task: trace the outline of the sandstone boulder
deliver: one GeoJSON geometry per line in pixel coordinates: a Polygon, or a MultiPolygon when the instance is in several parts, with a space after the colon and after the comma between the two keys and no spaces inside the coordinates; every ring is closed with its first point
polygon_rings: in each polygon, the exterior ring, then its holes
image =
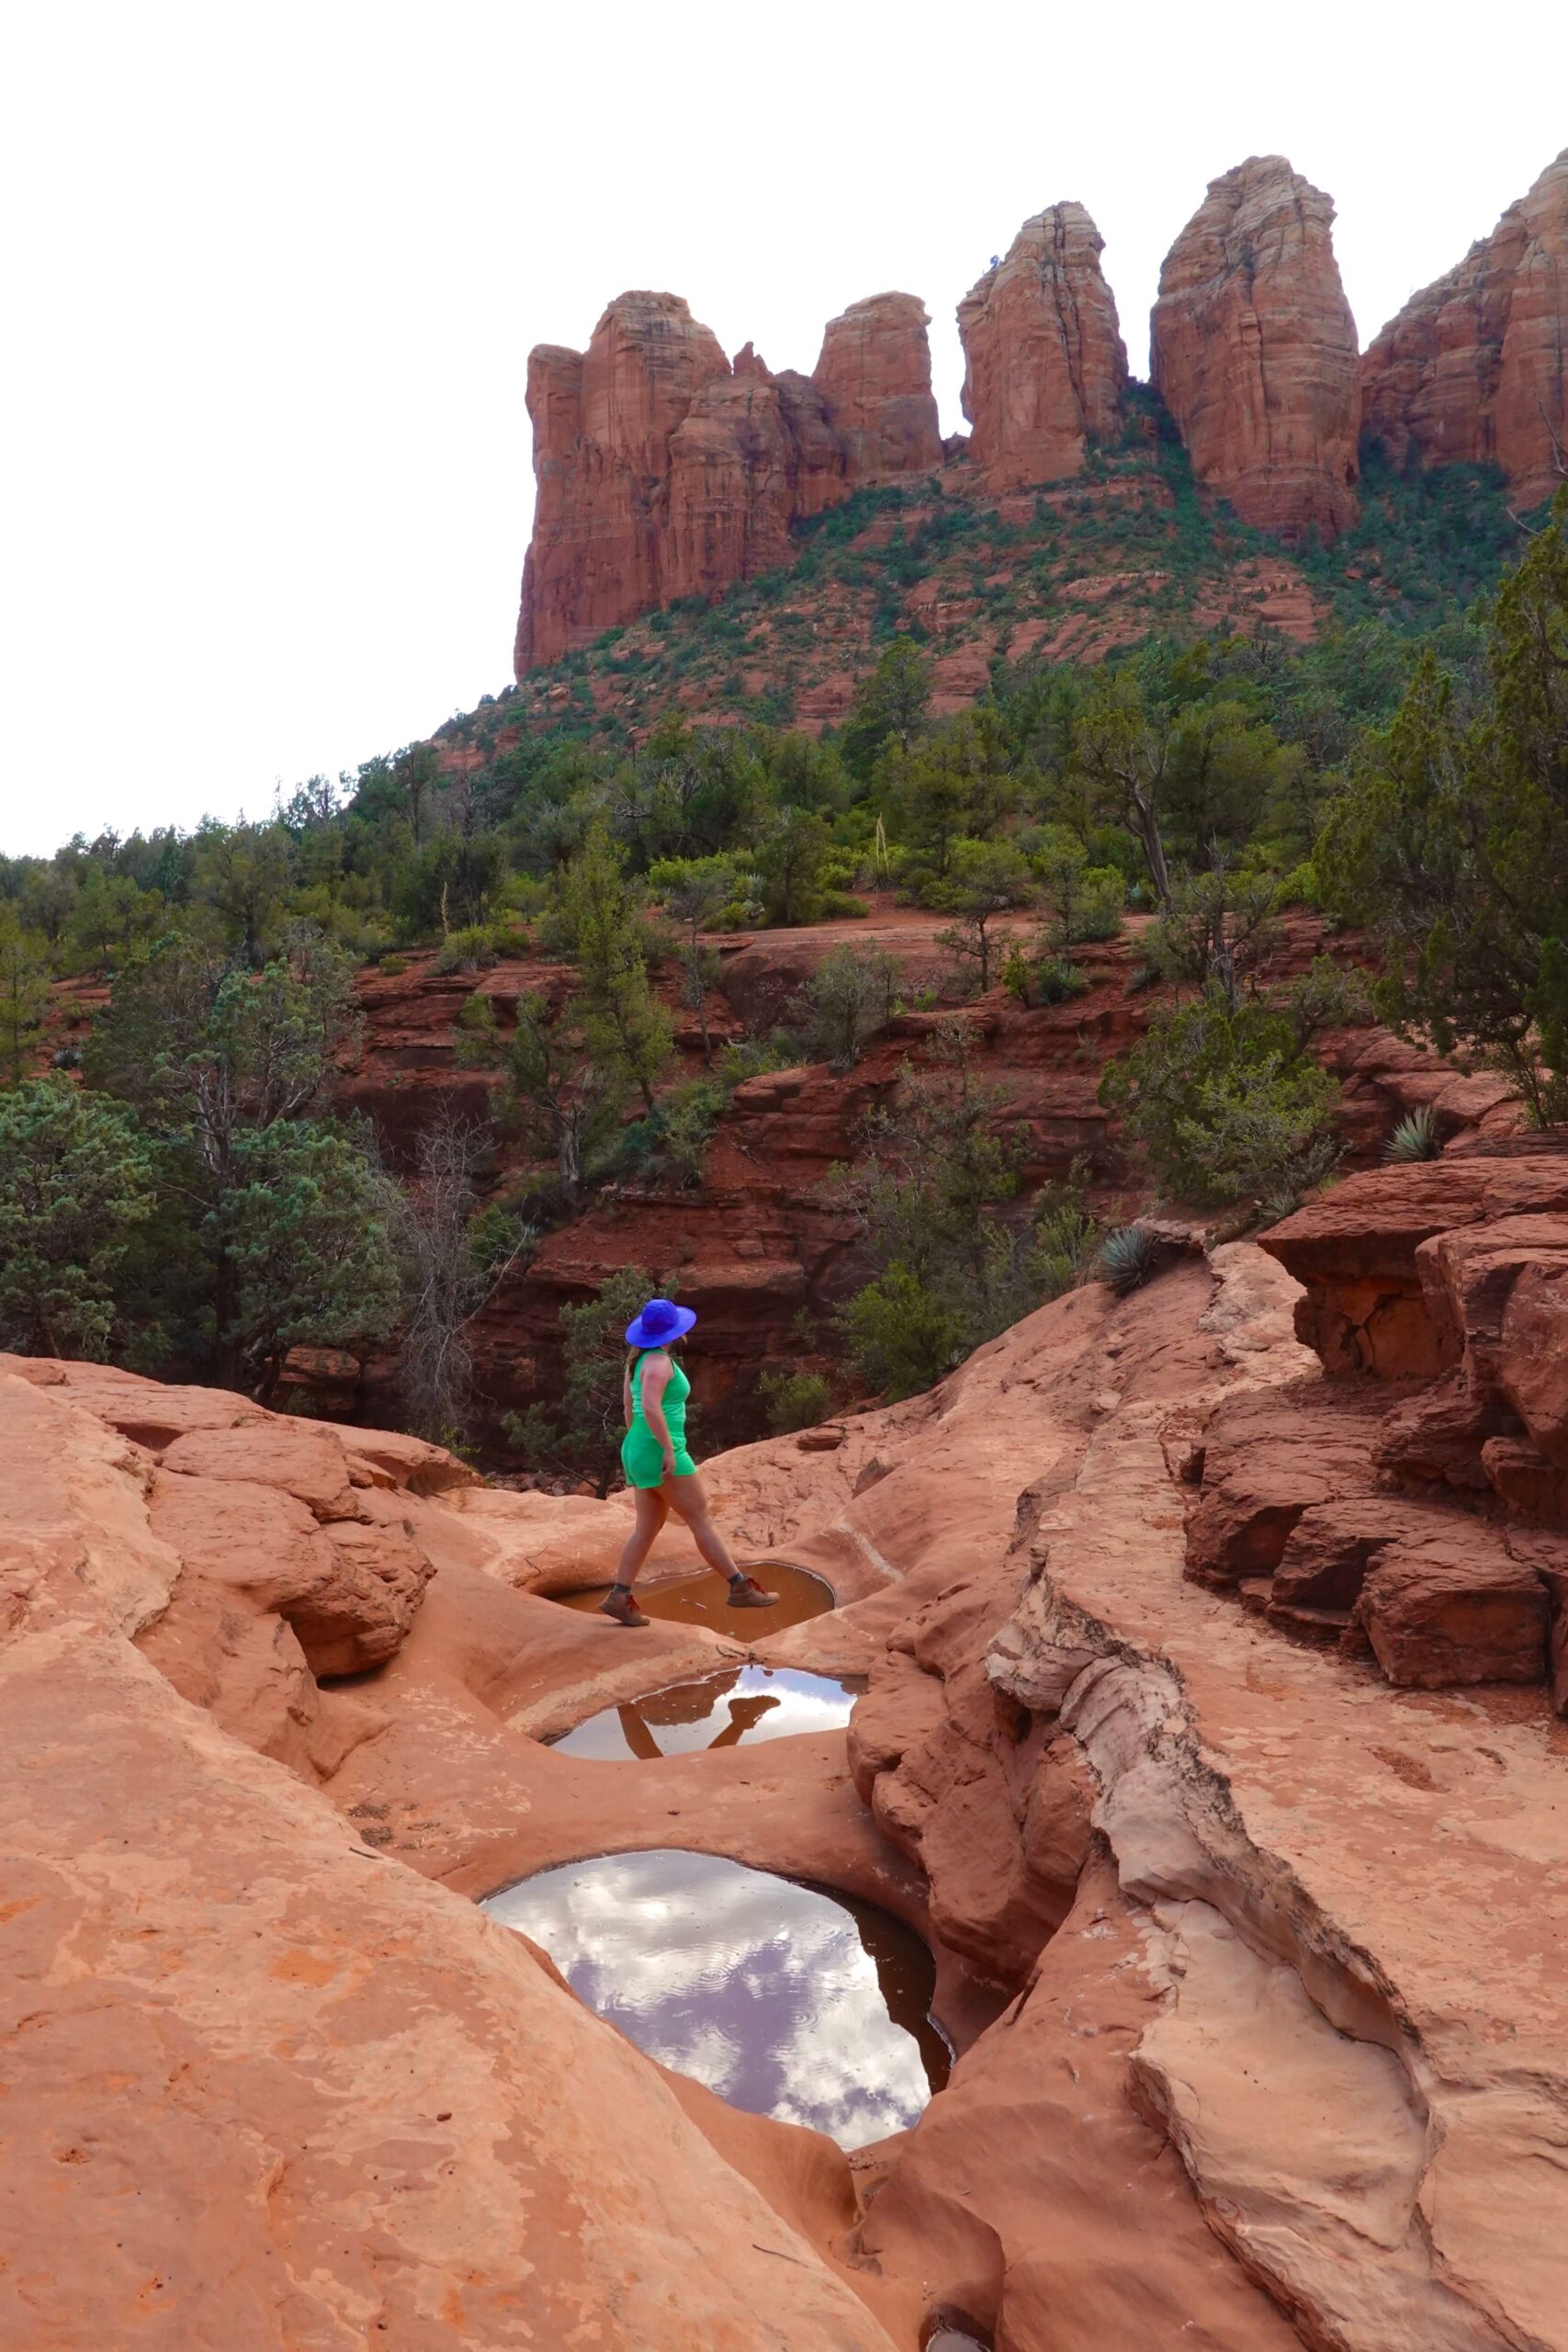
{"type": "Polygon", "coordinates": [[[1089,446],[1113,442],[1121,428],[1128,368],[1112,295],[1100,266],[1103,241],[1082,205],[1061,202],[1024,223],[1005,257],[984,276],[958,306],[958,325],[966,358],[962,404],[973,427],[968,454],[993,492],[1057,481],[1080,472],[1089,446]]]}
{"type": "Polygon", "coordinates": [[[1563,356],[1568,332],[1568,149],[1451,271],[1416,294],[1376,338],[1361,361],[1364,420],[1395,466],[1465,461],[1498,464],[1525,503],[1545,498],[1562,477],[1562,451],[1568,441],[1568,374],[1563,356]]]}
{"type": "Polygon", "coordinates": [[[1203,1432],[1201,1497],[1187,1523],[1187,1573],[1197,1581],[1223,1586],[1274,1573],[1303,1513],[1372,1490],[1371,1455],[1382,1402],[1354,1384],[1308,1379],[1277,1387],[1242,1392],[1222,1403],[1203,1432]]]}
{"type": "Polygon", "coordinates": [[[1244,520],[1296,540],[1310,528],[1331,539],[1355,517],[1360,404],[1356,333],[1332,249],[1332,200],[1296,174],[1283,156],[1254,157],[1211,183],[1206,199],[1166,257],[1151,322],[1151,375],[1183,437],[1198,482],[1226,498],[1244,520]]]}
{"type": "Polygon", "coordinates": [[[1386,1545],[1368,1573],[1354,1614],[1355,1629],[1365,1634],[1386,1677],[1398,1685],[1427,1689],[1482,1682],[1539,1682],[1544,1679],[1549,1611],[1548,1591],[1533,1567],[1512,1557],[1498,1536],[1481,1523],[1456,1522],[1444,1532],[1386,1545]]]}

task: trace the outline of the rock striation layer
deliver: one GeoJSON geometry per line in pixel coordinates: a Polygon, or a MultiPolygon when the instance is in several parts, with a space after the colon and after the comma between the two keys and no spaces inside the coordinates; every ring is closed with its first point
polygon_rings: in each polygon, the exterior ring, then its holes
{"type": "Polygon", "coordinates": [[[792,521],[816,514],[859,486],[934,468],[942,458],[923,305],[913,296],[887,292],[855,304],[829,325],[815,375],[770,371],[748,344],[732,364],[683,300],[668,292],[629,291],[613,300],[596,325],[586,354],[543,345],[530,354],[526,401],[533,428],[536,501],[514,651],[517,676],[658,605],[689,595],[707,595],[787,560],[792,521]]]}
{"type": "Polygon", "coordinates": [[[1120,431],[1128,370],[1113,296],[1100,266],[1103,239],[1081,204],[1056,203],[1023,224],[1006,256],[983,276],[958,306],[958,323],[966,363],[962,405],[974,428],[967,454],[994,492],[1070,478],[1081,470],[1089,447],[1112,441],[1120,431]]]}
{"type": "Polygon", "coordinates": [[[1211,183],[1207,197],[1167,255],[1151,321],[1152,377],[1179,431],[1199,483],[1227,499],[1243,520],[1297,540],[1310,528],[1333,538],[1355,518],[1360,410],[1357,338],[1332,247],[1332,200],[1297,175],[1283,156],[1254,157],[1211,183]]]}
{"type": "Polygon", "coordinates": [[[1496,463],[1527,504],[1545,497],[1564,475],[1568,433],[1568,152],[1566,148],[1455,268],[1415,296],[1372,343],[1361,363],[1364,422],[1396,466],[1462,461],[1496,463]]]}

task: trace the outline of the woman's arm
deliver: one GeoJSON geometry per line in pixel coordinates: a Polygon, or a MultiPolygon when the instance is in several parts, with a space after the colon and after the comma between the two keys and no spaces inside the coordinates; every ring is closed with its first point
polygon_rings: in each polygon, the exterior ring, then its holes
{"type": "Polygon", "coordinates": [[[645,1359],[641,1377],[641,1396],[644,1417],[660,1450],[667,1475],[673,1472],[674,1453],[660,1400],[670,1376],[671,1363],[667,1354],[645,1359]]]}
{"type": "Polygon", "coordinates": [[[632,1425],[633,1415],[631,1387],[631,1376],[633,1359],[628,1353],[624,1366],[623,1378],[623,1408],[625,1428],[629,1430],[632,1425]]]}

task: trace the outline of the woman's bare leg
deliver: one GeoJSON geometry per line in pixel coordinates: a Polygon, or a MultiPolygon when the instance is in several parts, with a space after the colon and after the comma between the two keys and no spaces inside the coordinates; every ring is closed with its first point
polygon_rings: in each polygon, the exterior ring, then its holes
{"type": "Polygon", "coordinates": [[[625,1544],[616,1574],[616,1584],[628,1588],[633,1584],[667,1518],[670,1505],[663,1492],[657,1488],[637,1488],[636,1493],[636,1516],[633,1529],[625,1544]]]}
{"type": "Polygon", "coordinates": [[[741,1574],[711,1518],[699,1475],[692,1474],[667,1478],[660,1493],[688,1527],[704,1562],[730,1580],[741,1574]]]}

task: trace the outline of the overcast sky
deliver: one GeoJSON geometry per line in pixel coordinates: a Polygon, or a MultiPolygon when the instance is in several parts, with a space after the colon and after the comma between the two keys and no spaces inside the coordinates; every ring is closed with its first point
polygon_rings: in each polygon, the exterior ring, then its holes
{"type": "Polygon", "coordinates": [[[1112,8],[833,5],[531,6],[528,0],[10,0],[0,36],[4,307],[0,849],[48,851],[71,833],[266,811],[276,786],[399,746],[505,683],[531,498],[525,357],[536,340],[583,345],[604,301],[626,287],[673,288],[731,350],[751,338],[772,366],[812,367],[825,319],[864,293],[906,287],[928,301],[944,429],[960,426],[954,303],[1030,212],[1071,197],[1097,218],[1135,371],[1162,255],[1214,175],[1249,153],[1280,151],[1337,201],[1337,250],[1364,344],[1412,290],[1451,265],[1568,141],[1568,12],[1558,0],[1516,0],[1461,43],[1415,6],[1325,0],[1307,11],[1122,1],[1112,8]]]}

